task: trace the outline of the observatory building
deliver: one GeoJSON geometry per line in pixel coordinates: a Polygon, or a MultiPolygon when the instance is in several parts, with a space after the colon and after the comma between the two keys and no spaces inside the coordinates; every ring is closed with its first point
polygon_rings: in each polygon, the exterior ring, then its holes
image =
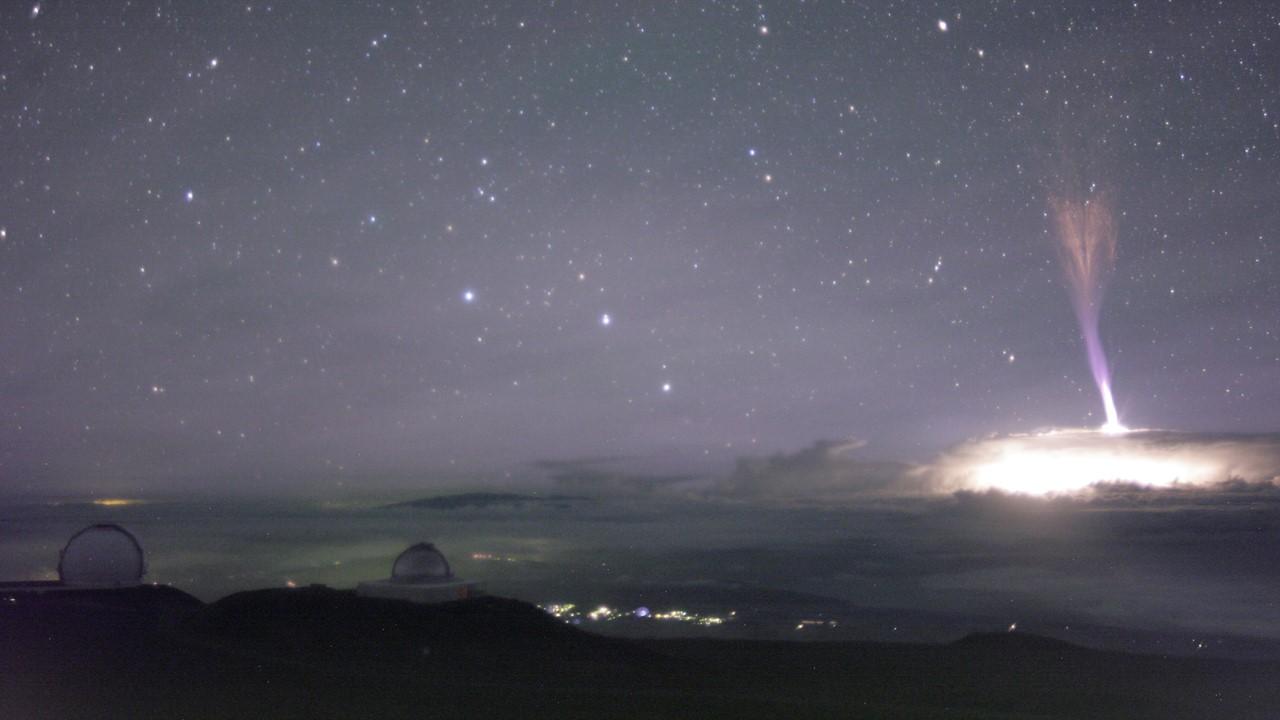
{"type": "Polygon", "coordinates": [[[146,572],[145,559],[141,546],[135,537],[121,526],[113,524],[96,524],[85,528],[73,535],[61,552],[58,569],[60,581],[64,586],[101,588],[106,587],[126,587],[140,585],[146,572]]]}
{"type": "Polygon", "coordinates": [[[400,554],[394,561],[390,579],[361,582],[357,585],[356,592],[358,596],[403,600],[421,603],[433,603],[464,599],[479,594],[479,587],[477,583],[464,580],[455,576],[443,554],[433,544],[424,542],[413,545],[400,554]]]}
{"type": "Polygon", "coordinates": [[[74,533],[59,554],[58,581],[30,581],[0,582],[0,590],[33,593],[73,590],[95,590],[136,587],[142,584],[146,569],[144,551],[135,536],[119,525],[106,523],[88,526],[74,533]]]}

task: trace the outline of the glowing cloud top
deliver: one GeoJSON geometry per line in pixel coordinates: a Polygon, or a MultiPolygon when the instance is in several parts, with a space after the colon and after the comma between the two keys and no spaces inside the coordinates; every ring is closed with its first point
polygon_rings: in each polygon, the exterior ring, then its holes
{"type": "Polygon", "coordinates": [[[1120,422],[1112,395],[1109,367],[1099,334],[1099,319],[1106,281],[1114,265],[1116,238],[1110,210],[1101,198],[1095,197],[1084,201],[1055,198],[1051,200],[1057,232],[1059,256],[1084,342],[1091,371],[1104,405],[1106,420],[1103,430],[1107,432],[1123,432],[1125,428],[1120,422]]]}
{"type": "Polygon", "coordinates": [[[1152,488],[1175,487],[1204,487],[1235,480],[1257,483],[1274,483],[1280,480],[1280,435],[1205,435],[1152,430],[1138,430],[1119,435],[1084,429],[1056,429],[1036,433],[993,437],[969,442],[953,447],[930,464],[916,470],[934,492],[995,490],[1032,495],[1063,495],[1086,491],[1096,483],[1123,483],[1152,488]]]}

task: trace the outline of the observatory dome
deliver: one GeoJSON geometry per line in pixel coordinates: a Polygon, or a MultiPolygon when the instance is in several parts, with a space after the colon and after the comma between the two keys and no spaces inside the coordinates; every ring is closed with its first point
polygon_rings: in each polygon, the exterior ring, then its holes
{"type": "Polygon", "coordinates": [[[357,596],[399,600],[420,603],[435,603],[466,599],[481,592],[478,584],[455,576],[443,554],[431,543],[422,542],[414,545],[402,552],[394,561],[390,578],[360,582],[356,588],[357,596]]]}
{"type": "Polygon", "coordinates": [[[146,571],[143,550],[134,535],[116,524],[96,524],[85,528],[73,535],[61,552],[58,570],[61,582],[66,585],[112,587],[139,585],[146,571]]]}
{"type": "Polygon", "coordinates": [[[418,543],[405,550],[396,559],[392,567],[391,583],[414,583],[450,581],[453,577],[449,564],[443,554],[431,543],[418,543]]]}

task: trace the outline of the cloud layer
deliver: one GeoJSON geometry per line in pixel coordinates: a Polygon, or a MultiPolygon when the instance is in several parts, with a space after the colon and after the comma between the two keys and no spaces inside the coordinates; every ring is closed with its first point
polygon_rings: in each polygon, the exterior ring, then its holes
{"type": "Polygon", "coordinates": [[[853,456],[853,452],[863,446],[857,441],[836,442],[823,440],[795,453],[781,453],[762,458],[740,458],[731,474],[713,484],[710,491],[712,495],[735,499],[791,501],[851,499],[873,494],[896,494],[919,482],[912,477],[911,466],[902,463],[866,461],[853,456]]]}
{"type": "Polygon", "coordinates": [[[1116,436],[1082,428],[980,438],[961,443],[920,464],[868,461],[855,456],[859,442],[820,441],[800,451],[759,458],[740,458],[731,474],[711,484],[709,494],[728,499],[825,503],[876,497],[949,495],[955,493],[991,491],[1032,495],[1125,495],[1158,489],[1219,491],[1257,484],[1269,486],[1280,481],[1280,434],[1229,435],[1140,430],[1116,436]]]}

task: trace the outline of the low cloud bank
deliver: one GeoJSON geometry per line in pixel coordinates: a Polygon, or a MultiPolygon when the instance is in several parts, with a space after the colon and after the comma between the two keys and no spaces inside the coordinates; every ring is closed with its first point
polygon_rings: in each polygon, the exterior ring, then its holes
{"type": "Polygon", "coordinates": [[[709,495],[744,500],[813,501],[839,501],[872,495],[899,494],[915,486],[914,492],[920,492],[920,481],[912,476],[912,466],[904,463],[866,461],[853,455],[863,444],[857,441],[836,442],[824,440],[795,453],[780,453],[766,457],[741,457],[731,474],[711,485],[709,495]]]}

